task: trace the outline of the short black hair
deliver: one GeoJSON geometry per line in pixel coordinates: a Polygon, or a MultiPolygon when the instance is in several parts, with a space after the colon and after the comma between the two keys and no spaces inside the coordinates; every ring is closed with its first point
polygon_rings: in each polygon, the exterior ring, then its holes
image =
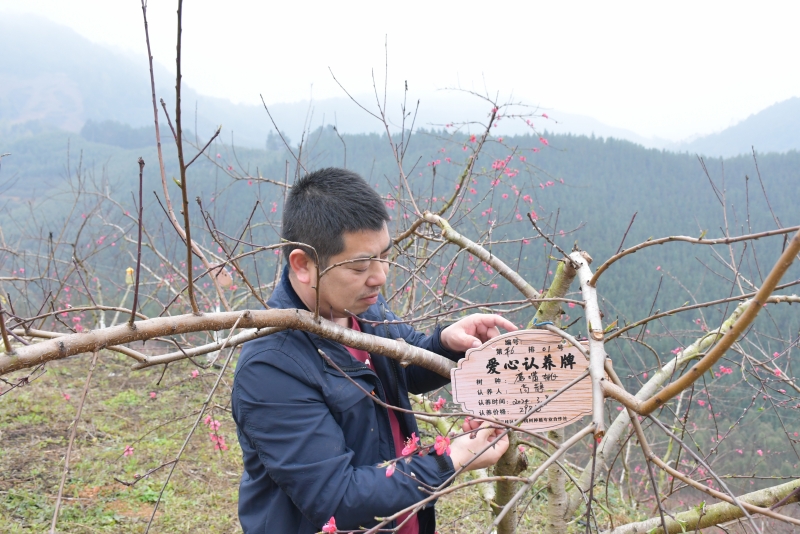
{"type": "MultiPolygon", "coordinates": [[[[331,167],[315,171],[297,180],[290,190],[283,210],[282,227],[282,238],[287,241],[303,243],[316,249],[320,268],[325,268],[329,259],[344,250],[344,233],[368,230],[379,231],[390,218],[383,201],[373,188],[357,173],[344,169],[331,167]]],[[[288,261],[289,254],[296,248],[300,248],[314,260],[313,251],[293,245],[284,247],[284,255],[288,261]]]]}

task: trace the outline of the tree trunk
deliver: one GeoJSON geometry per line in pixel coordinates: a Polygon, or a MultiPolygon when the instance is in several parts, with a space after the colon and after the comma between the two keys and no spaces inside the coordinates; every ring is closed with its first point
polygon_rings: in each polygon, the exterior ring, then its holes
{"type": "MultiPolygon", "coordinates": [[[[547,492],[548,499],[547,510],[547,518],[545,530],[545,534],[566,534],[567,528],[565,517],[565,512],[567,507],[566,476],[562,469],[556,465],[554,465],[548,469],[547,486],[547,492]]],[[[548,432],[548,437],[555,442],[559,444],[563,443],[565,434],[563,429],[558,429],[548,432]]],[[[549,450],[554,451],[551,445],[549,450]]]]}
{"type": "MultiPolygon", "coordinates": [[[[527,468],[527,457],[519,451],[518,446],[519,442],[515,433],[511,432],[509,436],[509,448],[495,466],[494,471],[495,476],[514,476],[518,475],[527,468]]],[[[496,493],[493,512],[496,517],[502,509],[518,491],[518,483],[511,481],[501,481],[496,483],[496,493]]],[[[508,511],[499,524],[497,530],[498,534],[515,533],[518,520],[516,505],[508,511]]]]}
{"type": "MultiPolygon", "coordinates": [[[[548,513],[548,528],[551,523],[563,525],[561,530],[548,530],[548,532],[566,532],[566,527],[563,512],[566,507],[565,476],[558,466],[554,466],[549,470],[548,485],[548,494],[550,498],[550,508],[557,506],[561,513],[556,521],[555,515],[551,520],[552,514],[548,513]],[[558,482],[560,477],[560,487],[558,482]]],[[[495,474],[516,476],[528,466],[518,449],[518,440],[512,431],[509,435],[510,442],[509,448],[495,467],[495,474]]],[[[562,298],[567,292],[577,272],[568,262],[560,262],[552,283],[544,298],[562,298]]],[[[496,516],[503,509],[518,490],[517,483],[509,481],[497,481],[496,486],[496,497],[493,512],[496,516]]],[[[561,306],[559,302],[544,302],[539,307],[537,313],[528,325],[531,329],[535,321],[541,322],[548,321],[553,321],[556,325],[560,325],[561,306]]],[[[498,526],[497,534],[515,534],[518,520],[516,509],[511,509],[505,516],[498,526]]],[[[549,433],[560,435],[559,443],[563,441],[563,431],[559,430],[549,433]]]]}

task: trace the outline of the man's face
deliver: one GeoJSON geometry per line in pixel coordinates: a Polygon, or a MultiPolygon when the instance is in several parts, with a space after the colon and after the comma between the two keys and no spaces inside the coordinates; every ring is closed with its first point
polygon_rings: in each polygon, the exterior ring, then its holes
{"type": "Polygon", "coordinates": [[[320,315],[326,318],[342,319],[350,316],[345,310],[357,315],[367,310],[371,305],[376,303],[380,289],[385,284],[389,263],[371,260],[369,258],[387,259],[391,246],[391,240],[386,225],[379,231],[364,231],[345,233],[343,237],[345,247],[341,253],[328,259],[328,268],[343,261],[356,260],[332,268],[323,275],[320,281],[320,315]]]}

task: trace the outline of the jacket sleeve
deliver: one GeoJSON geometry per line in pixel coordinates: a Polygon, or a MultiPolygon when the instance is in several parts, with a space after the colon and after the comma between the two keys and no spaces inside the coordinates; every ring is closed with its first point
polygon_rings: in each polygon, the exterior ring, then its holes
{"type": "MultiPolygon", "coordinates": [[[[445,348],[441,342],[441,333],[445,327],[437,326],[429,336],[417,331],[407,324],[397,323],[391,326],[397,330],[384,337],[402,338],[408,343],[435,353],[456,362],[464,357],[464,352],[453,352],[445,348]]],[[[425,393],[442,387],[450,383],[450,377],[446,378],[422,367],[412,365],[405,369],[409,392],[416,394],[425,393]]],[[[399,318],[384,307],[385,318],[390,321],[395,321],[399,318]]],[[[380,326],[377,331],[380,332],[380,326]]]]}
{"type": "MultiPolygon", "coordinates": [[[[331,517],[335,517],[338,528],[348,530],[375,524],[375,516],[388,516],[421,500],[426,494],[417,489],[421,482],[434,486],[440,485],[454,472],[451,459],[433,454],[423,457],[414,457],[411,463],[398,462],[393,476],[386,477],[386,468],[375,465],[352,465],[354,453],[347,447],[340,423],[327,404],[322,391],[304,371],[300,362],[278,350],[269,350],[249,358],[243,369],[237,371],[233,392],[233,413],[241,432],[247,435],[269,475],[288,496],[310,522],[321,527],[331,517]],[[416,480],[410,477],[412,470],[416,480]]],[[[354,401],[375,404],[359,390],[360,398],[353,397],[354,401]]],[[[354,413],[364,413],[357,410],[349,410],[354,413]]],[[[367,405],[364,409],[376,409],[367,405]]]]}
{"type": "MultiPolygon", "coordinates": [[[[405,368],[409,391],[416,394],[428,392],[442,387],[450,383],[450,377],[446,378],[434,372],[419,366],[412,365],[405,368]]],[[[435,353],[456,362],[464,357],[464,353],[458,353],[452,352],[442,346],[440,339],[440,335],[443,328],[437,326],[431,334],[427,336],[416,331],[412,335],[410,340],[406,338],[407,342],[435,353]]]]}

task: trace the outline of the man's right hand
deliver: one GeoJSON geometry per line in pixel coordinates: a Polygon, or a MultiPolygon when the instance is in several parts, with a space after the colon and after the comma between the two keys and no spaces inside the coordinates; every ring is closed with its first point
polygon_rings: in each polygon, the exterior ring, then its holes
{"type": "Polygon", "coordinates": [[[456,471],[475,458],[465,469],[472,470],[484,468],[494,465],[507,450],[509,443],[508,436],[498,437],[505,430],[501,428],[492,428],[492,424],[488,422],[483,422],[467,418],[462,425],[462,430],[469,433],[454,439],[451,445],[451,457],[456,471]],[[476,458],[478,453],[491,443],[491,446],[482,454],[476,458]]]}

